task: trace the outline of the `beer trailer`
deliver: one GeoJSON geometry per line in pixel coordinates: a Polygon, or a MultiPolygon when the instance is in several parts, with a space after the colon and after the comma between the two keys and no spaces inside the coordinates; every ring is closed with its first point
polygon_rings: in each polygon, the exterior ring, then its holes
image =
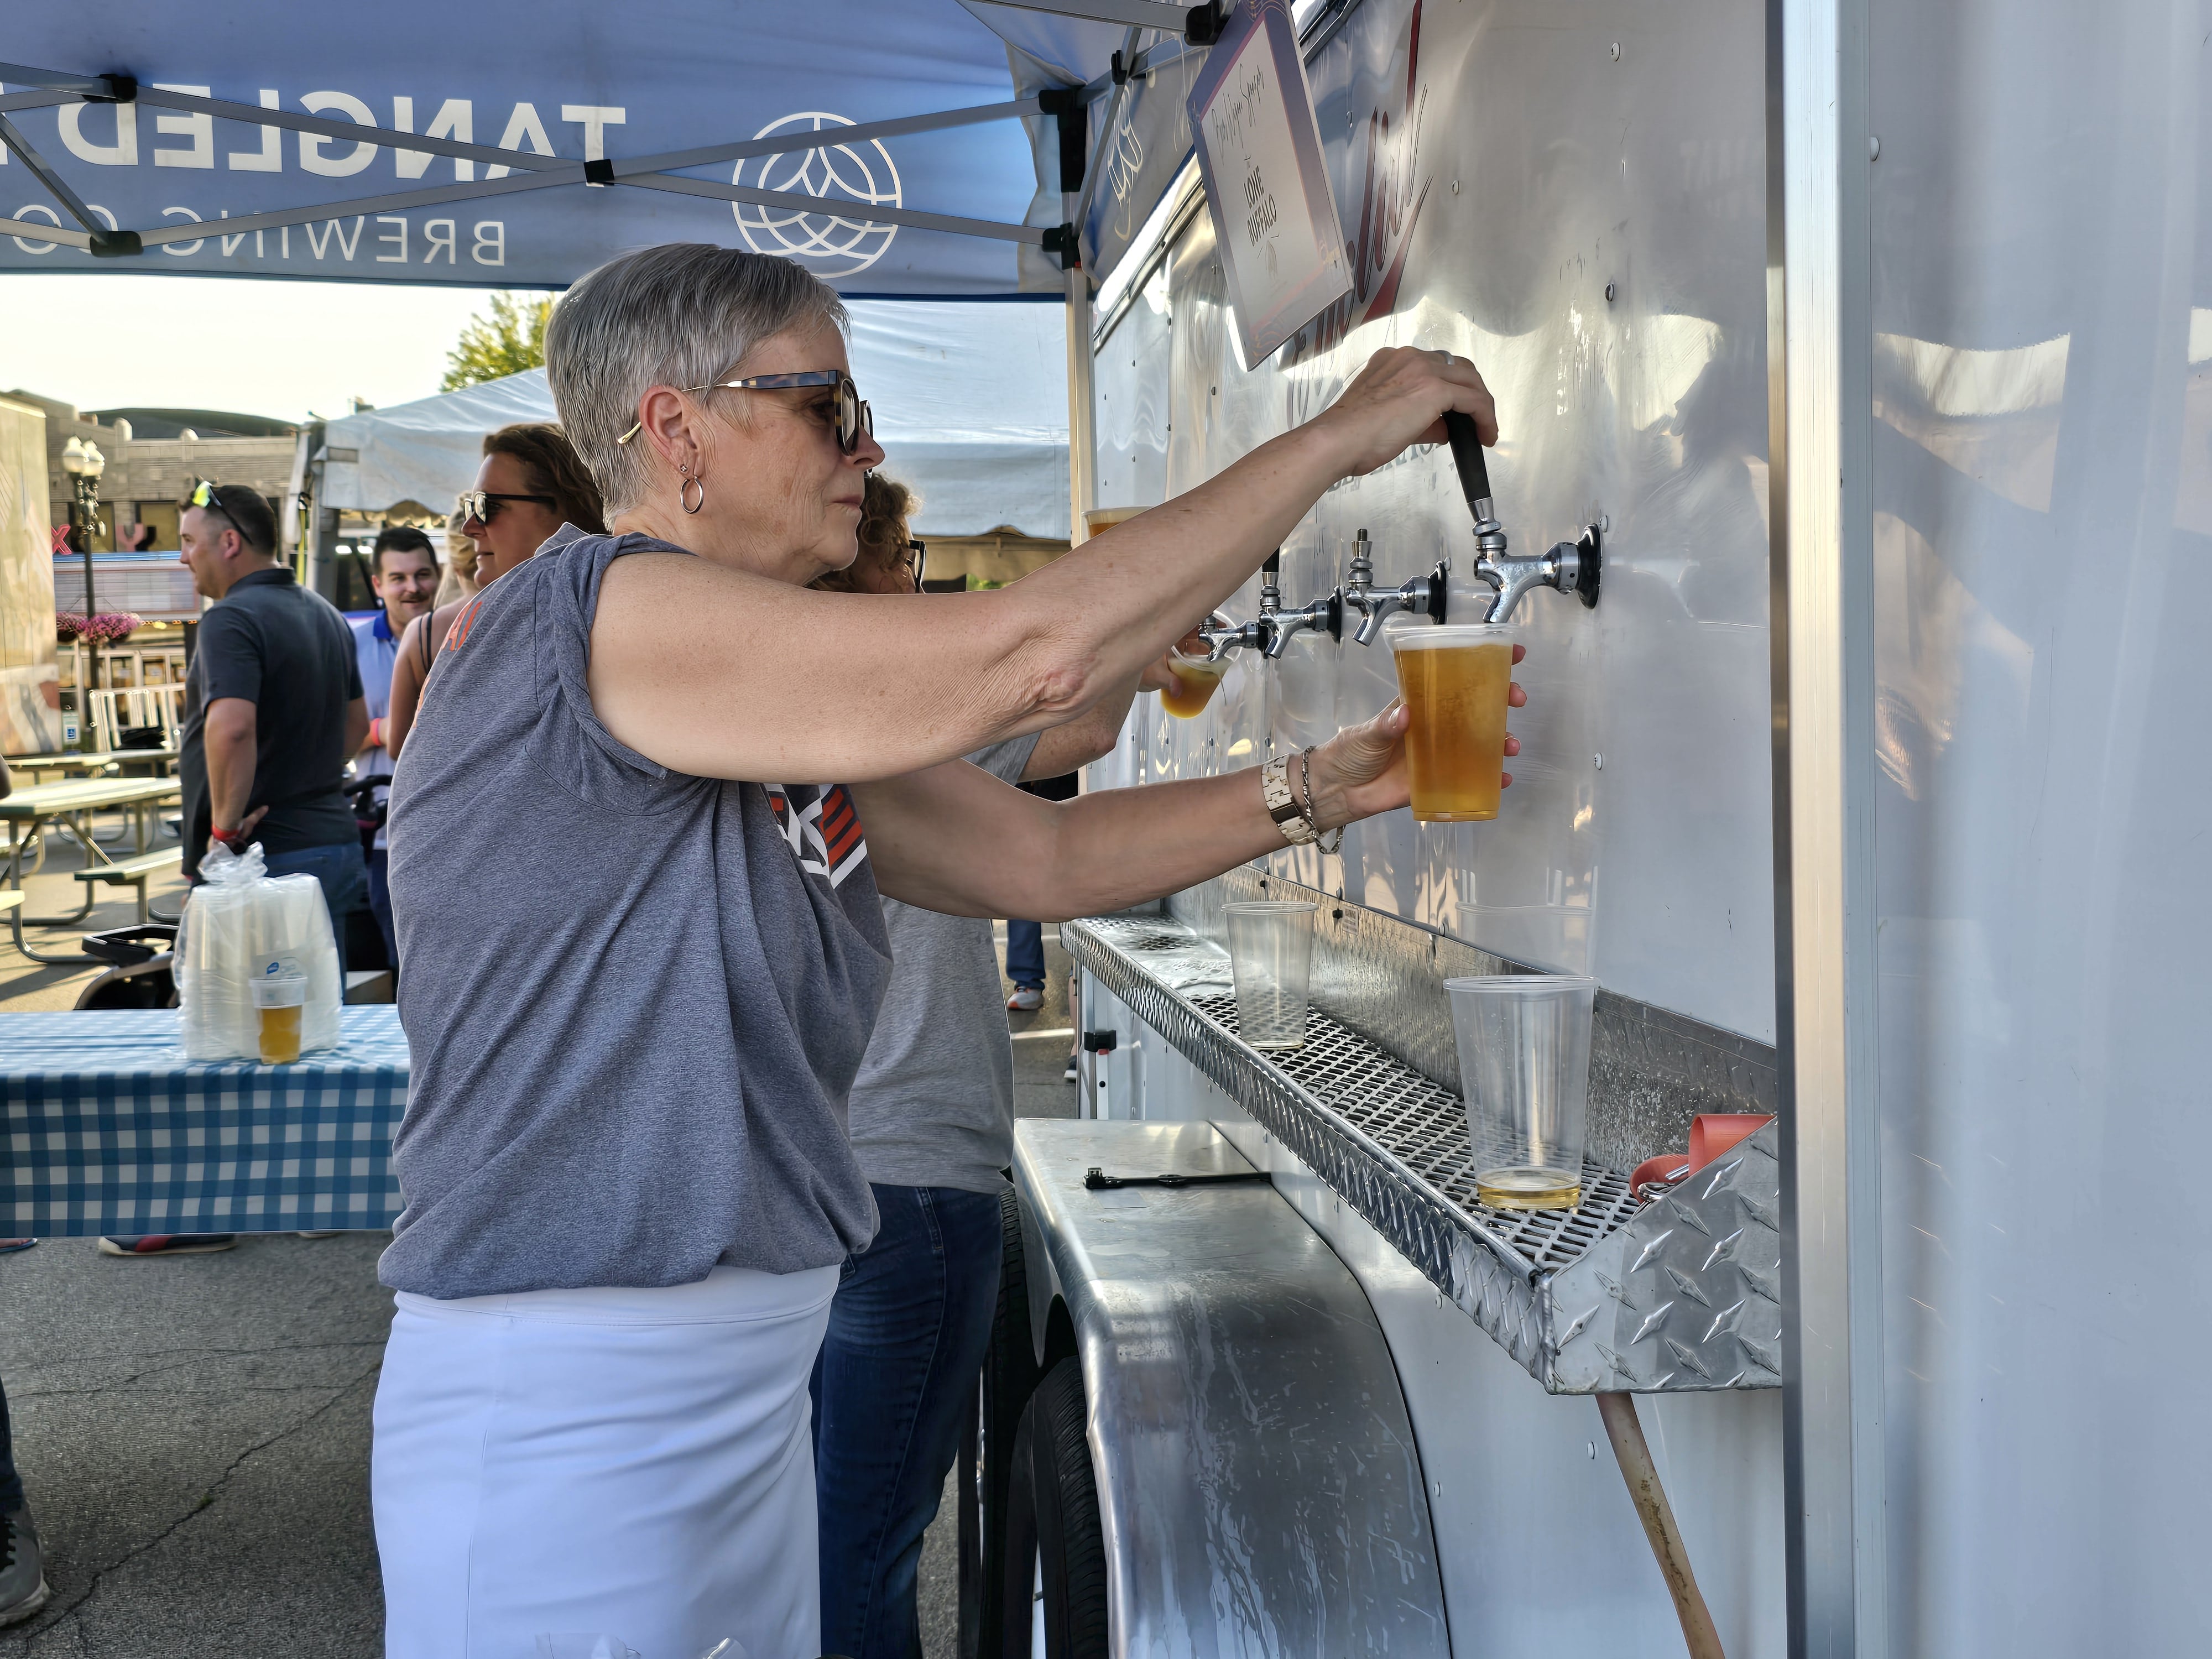
{"type": "MultiPolygon", "coordinates": [[[[557,287],[626,246],[701,238],[790,254],[852,295],[1046,300],[1068,316],[1070,513],[1158,504],[1326,406],[1375,349],[1412,344],[1473,360],[1497,395],[1504,440],[1486,459],[1464,434],[1332,489],[1208,631],[1226,677],[1197,719],[1142,701],[1094,787],[1206,774],[1316,743],[1394,694],[1384,629],[1504,613],[1528,648],[1514,782],[1494,823],[1368,822],[1133,914],[1064,927],[1081,976],[1079,1111],[1019,1126],[999,1321],[962,1507],[967,1649],[997,1655],[2061,1655],[2195,1651],[2212,1619],[2197,1546],[2208,1457],[2190,1427],[2208,1352],[2205,1240],[2180,1187],[2212,1151],[2202,1070],[2211,657],[2194,638],[2212,572],[2212,200],[2197,9],[2136,0],[1990,12],[1872,0],[1624,0],[830,1],[309,9],[246,0],[215,13],[19,7],[0,66],[0,265],[557,287]],[[1476,1201],[1443,979],[1504,970],[1597,978],[1589,1158],[1577,1210],[1505,1213],[1476,1201]],[[1221,945],[1224,903],[1266,896],[1320,906],[1308,1042],[1265,1055],[1239,1039],[1221,945]],[[1630,1176],[1711,1114],[1771,1121],[1683,1178],[1635,1193],[1630,1176]]],[[[306,453],[287,528],[310,575],[331,578],[306,453]]]]}

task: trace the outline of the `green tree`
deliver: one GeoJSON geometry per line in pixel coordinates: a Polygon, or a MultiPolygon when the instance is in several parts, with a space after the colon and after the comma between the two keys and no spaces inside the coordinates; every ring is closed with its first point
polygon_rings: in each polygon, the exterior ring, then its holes
{"type": "Polygon", "coordinates": [[[554,301],[550,296],[520,295],[508,292],[495,292],[490,297],[490,315],[473,317],[462,332],[456,348],[448,354],[449,365],[440,390],[448,392],[499,379],[543,365],[544,334],[554,301]]]}

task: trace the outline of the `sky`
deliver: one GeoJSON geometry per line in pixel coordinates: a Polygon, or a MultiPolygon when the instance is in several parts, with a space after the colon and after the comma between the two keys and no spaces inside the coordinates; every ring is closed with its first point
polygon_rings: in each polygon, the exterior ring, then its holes
{"type": "Polygon", "coordinates": [[[112,274],[8,273],[0,276],[0,392],[18,387],[90,410],[125,407],[180,407],[251,413],[290,421],[348,414],[353,397],[383,407],[437,393],[449,350],[472,315],[489,309],[489,290],[465,288],[112,274]]]}

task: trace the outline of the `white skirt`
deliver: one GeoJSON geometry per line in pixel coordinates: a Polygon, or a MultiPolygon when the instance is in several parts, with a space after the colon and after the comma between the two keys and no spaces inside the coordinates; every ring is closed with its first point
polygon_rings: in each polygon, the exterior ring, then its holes
{"type": "Polygon", "coordinates": [[[724,1267],[697,1284],[665,1289],[554,1291],[443,1301],[399,1292],[375,1406],[372,1493],[386,1597],[387,1659],[532,1659],[539,1633],[604,1632],[649,1659],[696,1659],[729,1636],[753,1659],[815,1659],[820,1651],[817,1524],[807,1384],[839,1276],[834,1266],[784,1276],[724,1267]]]}

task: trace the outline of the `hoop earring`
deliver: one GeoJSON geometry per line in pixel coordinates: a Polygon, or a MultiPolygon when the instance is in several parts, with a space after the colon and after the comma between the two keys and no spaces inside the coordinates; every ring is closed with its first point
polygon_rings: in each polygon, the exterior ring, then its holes
{"type": "Polygon", "coordinates": [[[686,478],[679,489],[679,504],[686,514],[696,514],[703,506],[704,493],[702,482],[696,478],[686,478]],[[690,499],[690,492],[696,488],[697,491],[696,501],[690,499]]]}

